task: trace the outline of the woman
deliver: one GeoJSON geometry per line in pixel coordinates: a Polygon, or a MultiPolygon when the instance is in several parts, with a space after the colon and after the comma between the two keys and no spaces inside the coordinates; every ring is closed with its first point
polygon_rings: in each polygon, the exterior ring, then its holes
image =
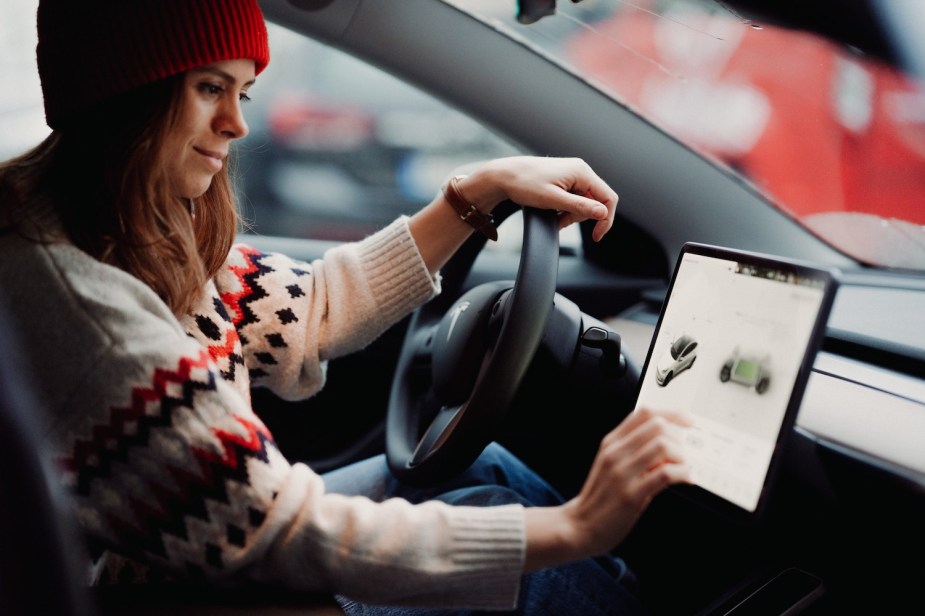
{"type": "Polygon", "coordinates": [[[311,264],[233,244],[237,223],[226,163],[232,143],[248,133],[241,106],[269,58],[265,23],[255,0],[151,0],[82,3],[42,0],[38,13],[38,59],[50,136],[37,148],[0,166],[0,277],[4,306],[18,328],[47,418],[47,435],[94,554],[97,579],[143,570],[114,563],[144,563],[154,571],[227,583],[258,581],[295,589],[336,591],[347,613],[367,613],[354,600],[405,606],[530,611],[557,598],[598,603],[587,610],[638,609],[620,561],[600,559],[626,536],[650,500],[665,486],[688,478],[675,431],[687,421],[679,415],[638,410],[605,438],[581,494],[564,503],[535,475],[499,446],[491,446],[469,472],[429,492],[406,489],[389,477],[380,457],[321,478],[304,465],[286,461],[249,403],[251,387],[266,387],[291,400],[310,396],[323,386],[326,361],[361,348],[440,289],[439,269],[472,232],[479,213],[464,221],[451,206],[474,207],[484,216],[501,200],[561,211],[561,225],[594,218],[596,241],[611,227],[618,196],[581,160],[513,158],[492,161],[447,187],[430,205],[356,244],[339,247],[311,264]]]}

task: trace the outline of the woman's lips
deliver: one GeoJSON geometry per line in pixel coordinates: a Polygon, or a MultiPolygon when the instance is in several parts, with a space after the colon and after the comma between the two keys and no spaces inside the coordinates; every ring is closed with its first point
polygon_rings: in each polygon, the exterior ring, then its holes
{"type": "Polygon", "coordinates": [[[223,159],[227,156],[223,153],[204,149],[196,147],[194,147],[194,150],[201,155],[216,173],[221,170],[223,163],[223,159]]]}

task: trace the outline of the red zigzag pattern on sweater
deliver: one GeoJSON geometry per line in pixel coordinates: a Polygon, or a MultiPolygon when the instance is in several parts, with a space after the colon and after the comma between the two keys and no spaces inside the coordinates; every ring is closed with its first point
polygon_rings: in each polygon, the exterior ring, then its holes
{"type": "MultiPolygon", "coordinates": [[[[137,528],[111,515],[107,517],[114,531],[122,537],[122,545],[140,545],[138,550],[166,556],[160,535],[161,531],[186,539],[187,533],[183,517],[192,516],[207,520],[209,516],[205,498],[228,503],[225,480],[247,483],[246,458],[252,457],[268,462],[267,446],[272,446],[272,436],[259,419],[234,416],[235,420],[246,430],[243,436],[215,428],[211,429],[219,442],[221,451],[217,452],[190,445],[192,454],[199,463],[201,474],[197,476],[189,470],[175,467],[166,469],[176,482],[178,490],[173,491],[152,484],[152,489],[157,495],[158,506],[154,508],[133,499],[128,505],[134,514],[137,528]]],[[[130,406],[111,409],[108,424],[93,427],[91,440],[75,440],[72,456],[59,460],[63,470],[78,475],[75,488],[78,494],[88,496],[93,479],[107,479],[112,463],[127,461],[130,449],[147,446],[151,428],[170,426],[172,413],[178,407],[192,408],[195,391],[215,390],[216,377],[209,358],[209,352],[203,349],[196,358],[180,358],[177,370],[156,369],[153,375],[151,387],[133,387],[130,406]],[[202,369],[207,376],[205,380],[193,380],[192,375],[195,369],[202,369]],[[171,395],[169,388],[179,389],[183,396],[171,395]]]]}
{"type": "Polygon", "coordinates": [[[264,254],[252,248],[238,247],[238,252],[244,257],[246,265],[229,267],[230,271],[234,273],[242,287],[240,291],[222,293],[220,297],[222,301],[232,313],[232,322],[237,329],[246,319],[250,310],[245,306],[246,302],[266,296],[266,292],[254,282],[257,276],[262,271],[272,271],[256,261],[264,254]]]}

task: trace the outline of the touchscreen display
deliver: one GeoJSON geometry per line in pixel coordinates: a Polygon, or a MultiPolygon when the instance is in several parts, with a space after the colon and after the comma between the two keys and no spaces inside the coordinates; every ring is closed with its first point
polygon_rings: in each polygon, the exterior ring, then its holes
{"type": "Polygon", "coordinates": [[[830,272],[722,250],[702,250],[688,244],[681,254],[644,368],[637,407],[686,409],[695,421],[685,443],[695,485],[745,511],[755,512],[763,493],[773,457],[781,441],[782,430],[790,428],[830,303],[834,282],[830,272]]]}

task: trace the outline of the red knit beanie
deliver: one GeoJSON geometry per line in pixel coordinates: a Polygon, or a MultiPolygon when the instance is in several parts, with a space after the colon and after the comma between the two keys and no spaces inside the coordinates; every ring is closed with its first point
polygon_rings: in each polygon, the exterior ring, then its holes
{"type": "Polygon", "coordinates": [[[255,60],[258,75],[270,61],[266,26],[257,0],[40,0],[37,16],[38,35],[37,60],[43,93],[47,125],[54,129],[62,128],[75,113],[110,97],[193,68],[225,60],[247,58],[255,60]]]}

